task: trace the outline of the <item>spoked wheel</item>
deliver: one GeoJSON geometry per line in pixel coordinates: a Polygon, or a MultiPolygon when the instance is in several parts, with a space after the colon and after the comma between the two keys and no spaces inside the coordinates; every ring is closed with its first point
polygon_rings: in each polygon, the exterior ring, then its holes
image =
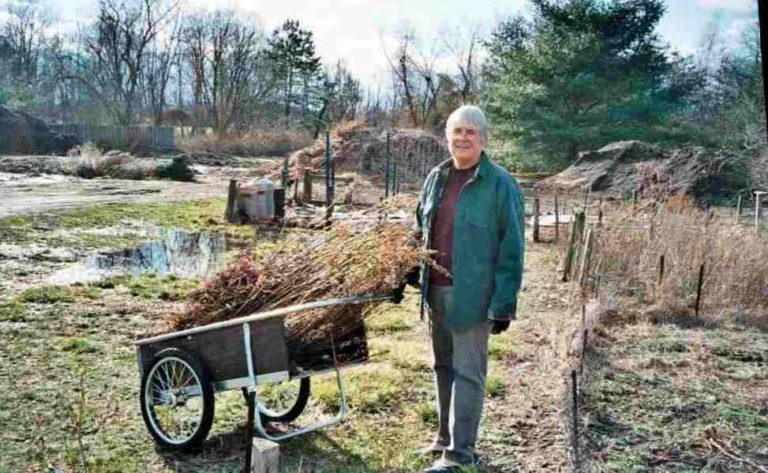
{"type": "Polygon", "coordinates": [[[259,412],[263,423],[274,422],[289,422],[295,420],[303,411],[307,405],[310,393],[310,378],[306,377],[298,380],[293,380],[274,384],[258,385],[256,391],[259,401],[259,412]]]}
{"type": "Polygon", "coordinates": [[[182,450],[199,446],[207,436],[212,424],[214,413],[214,392],[204,368],[195,357],[184,351],[172,347],[158,353],[153,365],[144,375],[141,386],[141,412],[148,429],[157,442],[163,446],[182,450]]]}

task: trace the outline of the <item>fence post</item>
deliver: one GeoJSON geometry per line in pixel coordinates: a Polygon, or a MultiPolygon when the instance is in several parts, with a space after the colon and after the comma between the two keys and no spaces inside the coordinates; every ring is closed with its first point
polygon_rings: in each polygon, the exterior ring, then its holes
{"type": "Polygon", "coordinates": [[[554,208],[555,230],[555,241],[559,243],[559,208],[558,195],[559,194],[555,193],[554,198],[554,208]]]}
{"type": "Polygon", "coordinates": [[[303,199],[304,203],[310,203],[312,200],[312,171],[305,168],[303,176],[303,199]]]}
{"type": "Polygon", "coordinates": [[[598,219],[598,228],[602,228],[603,212],[603,201],[601,196],[599,199],[598,219]]]}
{"type": "Polygon", "coordinates": [[[571,371],[572,399],[572,424],[574,436],[575,463],[579,464],[579,443],[578,408],[578,396],[577,373],[575,369],[571,371]]]}
{"type": "Polygon", "coordinates": [[[664,275],[665,271],[665,255],[663,254],[659,256],[658,275],[658,280],[657,285],[660,286],[663,280],[664,275]]]}
{"type": "Polygon", "coordinates": [[[698,317],[699,315],[701,297],[703,281],[705,265],[703,262],[700,266],[697,287],[697,292],[695,306],[695,316],[698,317]]]}
{"type": "Polygon", "coordinates": [[[592,241],[593,235],[591,227],[587,228],[586,235],[586,239],[583,251],[580,271],[579,278],[579,284],[582,288],[586,282],[590,262],[592,241]]]}
{"type": "Polygon", "coordinates": [[[756,234],[760,234],[760,226],[762,215],[761,217],[762,211],[762,196],[767,193],[763,191],[755,191],[755,228],[756,234]]]}
{"type": "Polygon", "coordinates": [[[225,214],[226,221],[229,223],[233,223],[235,210],[235,205],[237,197],[237,187],[238,181],[233,179],[229,181],[229,185],[227,203],[225,214]]]}
{"type": "Polygon", "coordinates": [[[389,198],[390,174],[390,134],[391,133],[387,132],[386,137],[385,160],[385,198],[389,198]]]}
{"type": "Polygon", "coordinates": [[[329,131],[326,131],[325,136],[325,188],[325,196],[326,206],[330,206],[333,198],[332,193],[331,173],[330,142],[330,135],[329,131]]]}
{"type": "Polygon", "coordinates": [[[737,203],[736,214],[735,221],[737,225],[738,223],[739,225],[741,216],[742,210],[742,196],[740,193],[737,198],[737,203]]]}
{"type": "Polygon", "coordinates": [[[576,245],[580,238],[584,225],[585,218],[583,212],[577,212],[574,217],[569,238],[569,243],[563,267],[562,282],[567,282],[569,279],[576,245]]]}
{"type": "Polygon", "coordinates": [[[540,202],[537,191],[534,191],[533,208],[533,241],[538,243],[540,240],[539,216],[540,210],[540,202]]]}

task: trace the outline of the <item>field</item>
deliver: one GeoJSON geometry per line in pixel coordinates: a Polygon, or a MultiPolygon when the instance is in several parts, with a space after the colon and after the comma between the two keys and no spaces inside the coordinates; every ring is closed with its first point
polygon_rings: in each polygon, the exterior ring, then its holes
{"type": "MultiPolygon", "coordinates": [[[[133,246],[161,235],[165,227],[193,232],[214,231],[227,236],[229,259],[251,241],[257,250],[269,251],[295,230],[265,231],[223,223],[223,198],[183,202],[101,204],[0,220],[3,283],[0,295],[0,331],[5,342],[0,348],[0,436],[0,471],[157,472],[237,472],[244,458],[245,404],[237,391],[217,396],[215,427],[201,452],[177,455],[156,448],[141,419],[138,400],[139,381],[133,344],[162,314],[182,308],[184,295],[200,285],[201,279],[147,274],[112,276],[88,283],[52,284],[50,276],[93,253],[133,246]]],[[[582,467],[597,471],[701,471],[765,471],[766,457],[767,338],[763,326],[733,323],[685,324],[674,318],[624,316],[595,323],[586,353],[580,413],[582,467]]],[[[568,370],[576,358],[581,327],[579,298],[572,285],[559,282],[562,247],[547,242],[534,244],[529,240],[519,318],[508,332],[491,339],[485,416],[478,448],[481,472],[565,472],[573,459],[565,400],[569,397],[568,370]]],[[[286,472],[412,472],[429,464],[415,452],[432,438],[436,420],[426,325],[418,319],[418,295],[410,289],[401,305],[382,304],[368,320],[371,362],[344,372],[352,415],[343,424],[281,444],[281,469],[286,472]]],[[[314,377],[306,421],[335,411],[339,404],[333,376],[314,377]]]]}

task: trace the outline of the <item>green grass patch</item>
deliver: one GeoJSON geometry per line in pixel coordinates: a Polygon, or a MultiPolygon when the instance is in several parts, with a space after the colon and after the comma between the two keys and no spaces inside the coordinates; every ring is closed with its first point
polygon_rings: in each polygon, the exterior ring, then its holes
{"type": "Polygon", "coordinates": [[[486,395],[490,397],[495,397],[499,396],[503,394],[506,388],[506,384],[504,380],[497,376],[491,375],[486,378],[486,395]]]}
{"type": "Polygon", "coordinates": [[[101,290],[96,287],[77,285],[68,286],[48,285],[44,285],[26,289],[19,295],[17,300],[20,302],[45,304],[62,303],[74,303],[78,298],[91,299],[98,299],[101,295],[101,290]]]}
{"type": "Polygon", "coordinates": [[[184,298],[192,291],[200,287],[200,281],[196,279],[189,279],[179,278],[173,275],[160,276],[153,274],[145,274],[147,275],[129,276],[131,275],[111,277],[93,284],[103,288],[126,288],[132,296],[148,300],[179,300],[184,298]]]}
{"type": "Polygon", "coordinates": [[[20,301],[15,300],[11,301],[0,302],[0,322],[21,322],[25,321],[25,307],[20,301]]]}
{"type": "Polygon", "coordinates": [[[82,354],[95,353],[99,351],[97,347],[93,343],[86,339],[77,337],[71,337],[63,340],[61,347],[61,351],[70,352],[77,354],[82,354]]]}

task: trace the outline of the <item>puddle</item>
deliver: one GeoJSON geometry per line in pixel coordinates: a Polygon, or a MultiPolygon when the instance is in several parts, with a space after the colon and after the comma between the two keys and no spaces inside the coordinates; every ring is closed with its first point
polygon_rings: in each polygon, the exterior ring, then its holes
{"type": "Polygon", "coordinates": [[[183,278],[207,278],[223,267],[228,244],[225,236],[204,232],[190,233],[180,230],[161,230],[158,239],[135,247],[96,255],[52,274],[47,281],[51,284],[64,285],[68,284],[92,282],[107,277],[119,275],[139,275],[143,274],[174,275],[183,278]]]}

